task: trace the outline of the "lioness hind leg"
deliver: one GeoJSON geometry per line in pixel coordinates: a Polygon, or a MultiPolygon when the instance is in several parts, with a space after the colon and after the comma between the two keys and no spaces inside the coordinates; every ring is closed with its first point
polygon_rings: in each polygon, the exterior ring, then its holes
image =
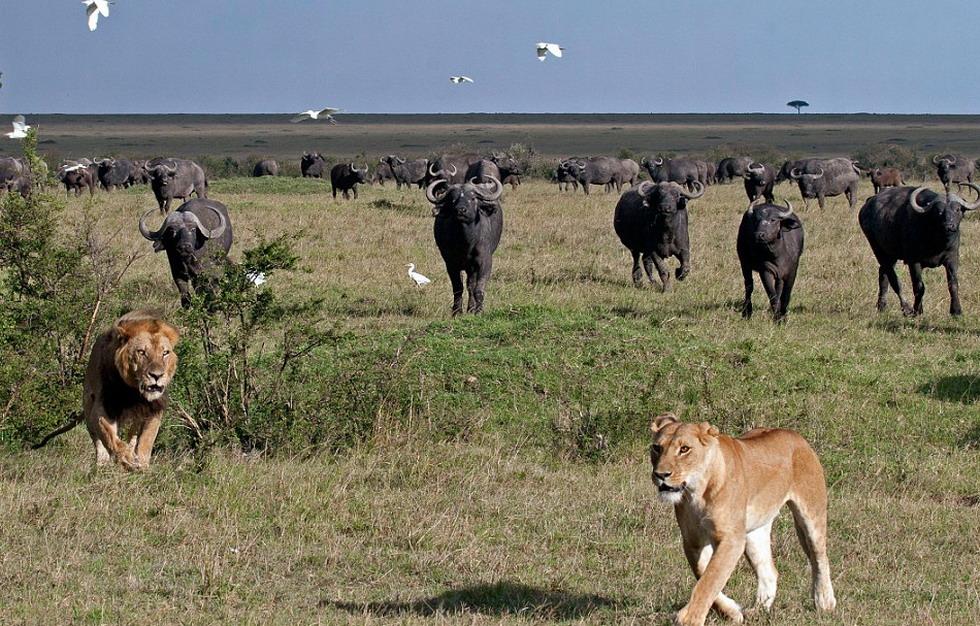
{"type": "MultiPolygon", "coordinates": [[[[690,566],[697,579],[701,578],[714,553],[714,548],[710,545],[700,547],[690,546],[685,542],[684,551],[690,566]]],[[[724,616],[736,623],[743,623],[743,616],[741,606],[722,592],[719,592],[713,603],[713,607],[724,616]]]]}
{"type": "Polygon", "coordinates": [[[788,504],[793,515],[798,538],[810,562],[812,579],[811,592],[817,610],[832,611],[837,606],[831,580],[829,562],[826,550],[827,531],[826,508],[826,497],[824,492],[823,499],[823,506],[813,506],[800,499],[790,500],[788,504]]]}
{"type": "Polygon", "coordinates": [[[778,575],[772,555],[771,546],[771,535],[772,521],[770,523],[747,534],[745,553],[757,576],[758,584],[756,600],[756,606],[761,607],[767,610],[771,608],[776,594],[778,575]]]}

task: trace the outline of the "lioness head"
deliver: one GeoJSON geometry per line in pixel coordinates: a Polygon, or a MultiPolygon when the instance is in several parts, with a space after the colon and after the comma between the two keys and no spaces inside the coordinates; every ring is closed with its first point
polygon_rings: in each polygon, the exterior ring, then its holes
{"type": "Polygon", "coordinates": [[[137,390],[146,401],[151,402],[158,400],[163,396],[176,370],[177,357],[173,350],[179,339],[179,333],[174,327],[154,317],[131,313],[119,319],[113,329],[117,339],[114,361],[118,372],[125,383],[137,390]]]}
{"type": "Polygon", "coordinates": [[[708,423],[693,424],[679,422],[672,413],[656,417],[651,424],[654,439],[650,449],[650,456],[652,468],[652,479],[663,501],[673,504],[680,503],[685,492],[693,491],[697,486],[713,455],[719,431],[708,423]]]}

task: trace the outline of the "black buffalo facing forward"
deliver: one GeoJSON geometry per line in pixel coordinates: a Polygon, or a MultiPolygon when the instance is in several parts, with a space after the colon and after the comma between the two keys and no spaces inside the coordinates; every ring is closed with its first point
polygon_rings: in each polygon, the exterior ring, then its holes
{"type": "Polygon", "coordinates": [[[353,162],[334,165],[330,173],[332,189],[332,195],[335,200],[339,190],[345,199],[350,199],[350,192],[353,192],[353,198],[357,200],[358,194],[356,184],[368,184],[368,167],[366,166],[362,169],[356,168],[353,162]]]}
{"type": "Polygon", "coordinates": [[[774,320],[778,322],[783,321],[786,315],[804,246],[804,231],[802,223],[788,202],[785,208],[769,203],[758,202],[752,202],[743,216],[738,230],[736,247],[744,281],[745,295],[742,310],[742,317],[748,319],[752,314],[753,272],[758,273],[769,300],[774,320]]]}
{"type": "Polygon", "coordinates": [[[904,315],[921,315],[925,286],[922,279],[922,269],[943,266],[946,271],[950,302],[950,314],[959,316],[962,312],[958,294],[960,223],[965,212],[980,207],[980,187],[972,183],[959,183],[958,188],[970,188],[979,198],[971,204],[954,192],[938,194],[925,188],[899,187],[886,188],[867,200],[859,212],[859,223],[879,264],[879,286],[877,306],[879,312],[885,309],[888,284],[896,292],[904,315]],[[914,303],[911,308],[902,295],[900,285],[894,266],[898,260],[904,261],[909,269],[913,287],[914,303]]]}
{"type": "Polygon", "coordinates": [[[154,252],[166,251],[173,279],[179,291],[182,306],[186,307],[190,305],[192,290],[197,291],[205,288],[210,272],[223,264],[231,247],[233,239],[231,224],[227,209],[221,202],[205,199],[193,199],[183,204],[166,218],[158,230],[152,232],[145,222],[154,210],[149,210],[140,218],[139,229],[142,235],[153,243],[154,252]]]}
{"type": "Polygon", "coordinates": [[[693,181],[694,191],[689,191],[675,182],[653,183],[646,181],[623,193],[616,207],[614,217],[614,228],[624,246],[630,250],[633,258],[632,279],[636,287],[642,287],[644,269],[651,284],[655,284],[653,277],[653,269],[655,265],[664,292],[670,285],[665,259],[672,256],[678,259],[680,264],[675,273],[677,280],[683,280],[690,271],[690,251],[687,208],[688,201],[701,197],[705,188],[698,180],[693,181]]]}
{"type": "Polygon", "coordinates": [[[171,158],[158,158],[147,162],[145,168],[150,178],[150,184],[158,203],[160,212],[165,213],[170,209],[172,198],[185,200],[193,193],[199,198],[207,198],[207,183],[204,171],[198,164],[190,160],[171,158]]]}
{"type": "Polygon", "coordinates": [[[429,184],[425,191],[426,197],[433,205],[434,223],[433,230],[436,243],[444,262],[452,285],[453,296],[452,315],[462,314],[463,274],[466,273],[466,288],[469,295],[466,312],[481,313],[484,305],[485,287],[492,272],[492,256],[499,244],[503,227],[503,213],[500,201],[503,191],[503,184],[498,179],[491,179],[489,186],[470,183],[452,184],[441,178],[429,184]]]}

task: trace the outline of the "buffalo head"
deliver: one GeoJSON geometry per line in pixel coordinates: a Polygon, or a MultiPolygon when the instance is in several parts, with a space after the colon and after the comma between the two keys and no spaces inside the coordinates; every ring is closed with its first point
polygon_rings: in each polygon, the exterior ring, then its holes
{"type": "Polygon", "coordinates": [[[977,200],[971,203],[962,198],[955,192],[948,192],[943,195],[938,194],[929,190],[925,187],[916,188],[909,198],[910,206],[918,213],[935,215],[942,221],[946,231],[951,234],[958,231],[963,215],[966,211],[977,209],[980,205],[980,187],[972,183],[957,183],[958,189],[968,188],[977,195],[977,200]],[[920,202],[920,195],[924,203],[920,202]]]}
{"type": "Polygon", "coordinates": [[[771,244],[781,237],[782,232],[802,227],[802,223],[793,211],[792,205],[786,200],[786,211],[771,204],[765,204],[763,199],[755,201],[749,205],[746,214],[754,219],[754,242],[765,244],[771,244]]]}
{"type": "Polygon", "coordinates": [[[671,215],[682,209],[686,209],[686,201],[700,198],[705,192],[705,186],[698,181],[693,181],[694,191],[688,191],[682,186],[674,182],[655,183],[648,181],[644,181],[635,189],[643,199],[643,205],[660,214],[671,215]]]}
{"type": "Polygon", "coordinates": [[[472,223],[478,220],[480,210],[488,216],[498,209],[498,202],[503,192],[503,184],[497,179],[489,176],[490,182],[485,184],[476,184],[476,179],[472,179],[468,182],[460,184],[451,184],[446,180],[441,178],[430,183],[425,192],[427,199],[434,205],[432,215],[450,217],[464,223],[472,223]]]}
{"type": "Polygon", "coordinates": [[[219,217],[219,225],[213,229],[206,228],[194,213],[187,211],[177,211],[168,215],[159,229],[155,231],[149,230],[145,220],[157,209],[152,209],[143,214],[139,221],[139,229],[143,237],[153,242],[155,252],[166,250],[173,251],[194,274],[200,270],[200,261],[195,253],[199,249],[210,239],[218,238],[223,234],[227,226],[227,220],[221,212],[212,207],[207,207],[219,217]]]}

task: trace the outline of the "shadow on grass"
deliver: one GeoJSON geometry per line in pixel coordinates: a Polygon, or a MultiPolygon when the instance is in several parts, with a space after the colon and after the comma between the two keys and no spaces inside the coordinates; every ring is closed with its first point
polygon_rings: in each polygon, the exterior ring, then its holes
{"type": "Polygon", "coordinates": [[[917,391],[921,394],[942,400],[951,401],[956,401],[966,404],[971,404],[980,400],[980,376],[964,374],[939,377],[932,382],[920,386],[917,391]]]}
{"type": "Polygon", "coordinates": [[[436,596],[406,602],[398,601],[362,603],[353,603],[325,600],[321,602],[321,606],[332,606],[350,613],[389,617],[403,615],[430,616],[441,614],[456,614],[475,613],[488,615],[531,614],[558,620],[581,619],[600,609],[616,606],[617,602],[595,594],[581,594],[560,590],[539,588],[505,581],[489,584],[479,584],[448,590],[436,596]]]}
{"type": "Polygon", "coordinates": [[[971,328],[952,323],[947,324],[924,321],[920,319],[910,317],[906,318],[876,319],[871,322],[869,327],[894,333],[899,333],[908,330],[915,330],[935,333],[955,335],[975,335],[980,334],[975,328],[971,328]]]}

